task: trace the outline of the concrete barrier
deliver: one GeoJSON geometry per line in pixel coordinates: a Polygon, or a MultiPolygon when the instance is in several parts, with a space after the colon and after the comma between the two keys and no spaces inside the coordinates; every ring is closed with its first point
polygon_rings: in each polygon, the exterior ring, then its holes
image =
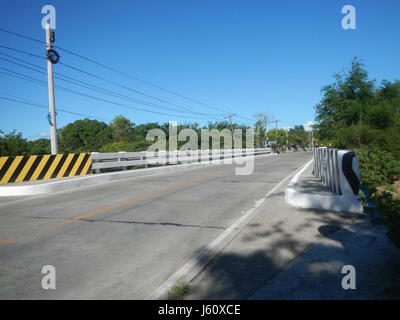
{"type": "MultiPolygon", "coordinates": [[[[224,164],[227,159],[223,159],[219,160],[215,160],[202,162],[156,167],[105,173],[96,174],[64,180],[45,182],[29,185],[6,185],[0,186],[0,196],[10,196],[37,195],[58,192],[102,183],[114,180],[123,179],[132,177],[148,175],[188,169],[205,167],[224,164]]],[[[258,155],[255,157],[266,157],[275,155],[277,154],[270,153],[268,154],[258,155]]]]}
{"type": "Polygon", "coordinates": [[[357,160],[353,151],[322,148],[316,148],[314,151],[314,159],[307,163],[293,178],[289,184],[285,192],[285,200],[287,203],[300,208],[325,210],[341,212],[354,212],[359,213],[363,212],[363,207],[359,193],[359,170],[357,160]],[[314,162],[313,173],[317,179],[328,186],[334,194],[330,195],[324,194],[320,194],[316,191],[312,193],[300,192],[294,188],[299,178],[309,166],[314,162]]]}
{"type": "Polygon", "coordinates": [[[338,195],[358,195],[360,190],[360,178],[358,162],[353,150],[340,150],[323,147],[314,149],[314,164],[313,173],[316,177],[319,180],[326,184],[332,191],[338,195]]]}
{"type": "Polygon", "coordinates": [[[45,180],[49,179],[76,176],[82,176],[91,173],[91,155],[87,153],[79,153],[77,154],[38,155],[24,156],[14,156],[0,157],[0,184],[14,183],[30,181],[45,180]]]}

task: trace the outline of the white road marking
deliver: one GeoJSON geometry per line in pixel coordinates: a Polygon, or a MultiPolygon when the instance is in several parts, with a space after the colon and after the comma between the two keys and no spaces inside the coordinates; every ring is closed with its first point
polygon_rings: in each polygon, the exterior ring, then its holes
{"type": "Polygon", "coordinates": [[[309,161],[302,169],[297,172],[290,182],[288,186],[288,188],[294,188],[295,184],[296,184],[298,179],[300,176],[308,167],[314,160],[315,159],[313,159],[309,161]]]}
{"type": "MultiPolygon", "coordinates": [[[[178,270],[168,279],[163,283],[151,294],[145,300],[155,300],[159,299],[166,294],[166,293],[171,287],[177,283],[177,281],[185,275],[192,269],[198,265],[200,261],[228,236],[232,232],[240,227],[244,220],[249,219],[256,213],[256,209],[260,207],[262,203],[282,185],[286,181],[295,174],[298,169],[296,169],[290,174],[282,180],[262,198],[250,209],[223,232],[206,247],[193,257],[183,266],[178,270]]],[[[298,177],[307,167],[311,162],[310,160],[296,175],[298,177]]],[[[245,226],[243,224],[242,228],[245,226]]]]}

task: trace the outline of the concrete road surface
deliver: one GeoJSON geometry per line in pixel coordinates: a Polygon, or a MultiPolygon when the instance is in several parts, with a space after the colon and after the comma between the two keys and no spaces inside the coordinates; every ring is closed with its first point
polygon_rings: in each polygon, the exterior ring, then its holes
{"type": "Polygon", "coordinates": [[[0,299],[143,299],[147,297],[188,261],[222,233],[252,207],[256,201],[291,173],[313,157],[307,152],[292,153],[256,158],[254,174],[246,176],[235,176],[235,165],[222,165],[126,179],[51,195],[31,198],[23,197],[2,199],[0,205],[0,299]],[[56,290],[46,290],[42,289],[42,268],[46,265],[53,265],[56,271],[56,290]]]}

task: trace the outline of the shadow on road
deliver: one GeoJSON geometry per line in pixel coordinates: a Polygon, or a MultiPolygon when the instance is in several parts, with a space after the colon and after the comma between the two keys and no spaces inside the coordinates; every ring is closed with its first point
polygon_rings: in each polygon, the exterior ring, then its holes
{"type": "MultiPolygon", "coordinates": [[[[297,225],[291,233],[284,220],[278,221],[271,226],[260,223],[250,223],[244,232],[236,238],[235,248],[228,248],[218,255],[198,277],[192,281],[192,290],[187,299],[358,299],[381,299],[400,298],[397,290],[399,274],[398,268],[400,259],[400,250],[392,245],[386,237],[383,226],[373,226],[366,215],[362,215],[353,225],[349,226],[349,214],[331,213],[313,210],[313,214],[307,217],[304,223],[297,225]],[[343,290],[341,283],[342,279],[346,274],[341,274],[342,266],[352,264],[357,271],[357,290],[343,290]],[[308,241],[306,236],[310,231],[315,233],[314,239],[308,241]]],[[[310,211],[300,210],[305,214],[310,211]]]]}

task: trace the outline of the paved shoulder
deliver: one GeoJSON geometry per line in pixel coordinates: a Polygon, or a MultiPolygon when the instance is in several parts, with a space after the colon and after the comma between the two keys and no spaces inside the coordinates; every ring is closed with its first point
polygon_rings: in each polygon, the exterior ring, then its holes
{"type": "Polygon", "coordinates": [[[260,211],[241,232],[216,258],[191,284],[191,291],[186,299],[337,299],[378,298],[384,289],[390,290],[392,280],[388,274],[390,269],[395,277],[395,269],[400,259],[400,250],[392,245],[386,237],[384,227],[372,225],[368,216],[362,213],[346,213],[312,210],[298,209],[285,203],[284,198],[285,184],[263,203],[260,211]],[[352,265],[356,268],[358,289],[346,291],[342,289],[341,282],[344,275],[341,271],[344,265],[352,265]],[[377,292],[377,288],[383,289],[377,292]]]}

